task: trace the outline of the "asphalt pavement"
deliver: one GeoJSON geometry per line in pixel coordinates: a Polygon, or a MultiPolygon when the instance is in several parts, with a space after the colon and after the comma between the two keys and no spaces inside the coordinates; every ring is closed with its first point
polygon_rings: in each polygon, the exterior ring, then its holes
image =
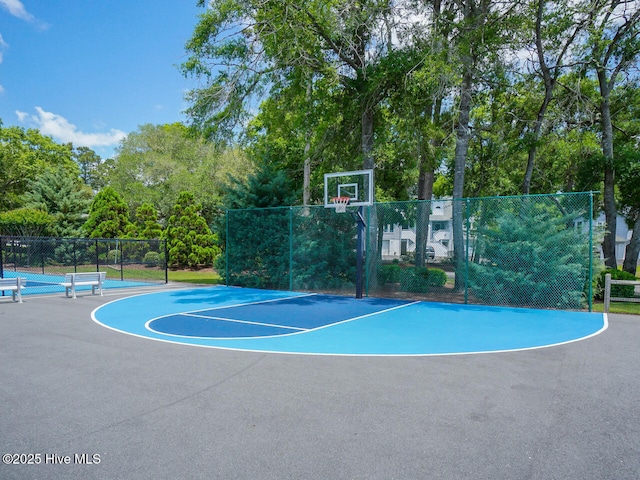
{"type": "Polygon", "coordinates": [[[134,292],[109,290],[103,297],[86,293],[74,300],[63,295],[25,296],[23,304],[13,303],[10,296],[0,298],[0,480],[57,479],[224,479],[278,480],[293,479],[487,479],[638,480],[640,473],[640,316],[609,315],[609,328],[600,335],[568,345],[520,352],[436,357],[332,357],[229,351],[159,342],[127,335],[104,328],[91,320],[91,312],[99,305],[134,292]]]}

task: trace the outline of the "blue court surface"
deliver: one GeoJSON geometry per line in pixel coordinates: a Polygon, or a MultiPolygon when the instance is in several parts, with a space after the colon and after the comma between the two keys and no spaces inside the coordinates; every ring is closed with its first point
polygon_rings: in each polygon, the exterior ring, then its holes
{"type": "Polygon", "coordinates": [[[92,312],[93,320],[108,328],[124,333],[161,341],[205,347],[263,352],[328,355],[439,355],[499,352],[546,347],[580,340],[599,334],[607,328],[607,316],[600,313],[464,305],[372,298],[359,299],[329,295],[246,289],[218,286],[214,287],[151,293],[123,298],[103,305],[92,312]]]}
{"type": "MultiPolygon", "coordinates": [[[[56,275],[26,272],[5,271],[3,273],[5,278],[10,278],[21,277],[26,279],[26,283],[25,287],[22,291],[22,295],[59,293],[60,292],[65,293],[65,288],[59,284],[64,282],[64,275],[56,275]]],[[[107,273],[107,277],[103,285],[103,289],[118,288],[129,288],[153,285],[152,283],[148,283],[135,281],[129,281],[109,278],[109,273],[107,273]]],[[[90,291],[92,286],[78,286],[76,291],[90,291]]],[[[4,293],[11,294],[8,291],[4,293]]]]}

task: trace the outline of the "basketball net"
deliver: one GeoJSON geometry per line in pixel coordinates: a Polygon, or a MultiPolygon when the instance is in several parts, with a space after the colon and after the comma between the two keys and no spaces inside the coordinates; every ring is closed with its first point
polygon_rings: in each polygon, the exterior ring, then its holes
{"type": "Polygon", "coordinates": [[[335,209],[336,213],[344,213],[346,212],[346,208],[350,201],[350,197],[346,197],[342,196],[344,197],[334,197],[333,196],[332,201],[335,206],[335,209]]]}

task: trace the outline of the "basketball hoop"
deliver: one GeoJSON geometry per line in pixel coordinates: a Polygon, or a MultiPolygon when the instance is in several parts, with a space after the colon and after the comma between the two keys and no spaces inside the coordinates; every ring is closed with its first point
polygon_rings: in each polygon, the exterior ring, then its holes
{"type": "Polygon", "coordinates": [[[339,197],[334,197],[331,199],[334,205],[335,205],[335,209],[336,213],[344,213],[346,212],[346,208],[350,201],[350,197],[346,196],[341,196],[339,197]]]}

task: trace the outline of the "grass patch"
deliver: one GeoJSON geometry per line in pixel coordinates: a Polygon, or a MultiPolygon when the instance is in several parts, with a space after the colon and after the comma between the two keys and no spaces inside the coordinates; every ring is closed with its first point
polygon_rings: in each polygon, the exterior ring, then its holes
{"type": "Polygon", "coordinates": [[[203,270],[168,270],[168,278],[170,282],[179,282],[199,284],[219,284],[223,283],[223,279],[216,271],[209,269],[203,270]]]}
{"type": "MultiPolygon", "coordinates": [[[[610,308],[609,313],[625,314],[632,315],[640,315],[640,303],[626,302],[610,302],[610,308]]],[[[594,302],[593,307],[593,312],[604,312],[604,304],[599,302],[598,304],[594,302]]]]}

